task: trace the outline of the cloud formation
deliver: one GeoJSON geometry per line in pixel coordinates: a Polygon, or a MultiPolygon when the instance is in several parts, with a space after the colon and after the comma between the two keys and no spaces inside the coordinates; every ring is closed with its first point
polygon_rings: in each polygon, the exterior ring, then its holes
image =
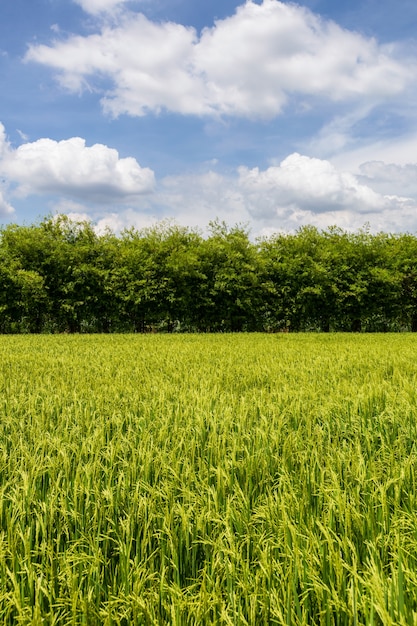
{"type": "Polygon", "coordinates": [[[166,208],[163,217],[176,217],[182,224],[203,227],[211,220],[218,217],[229,223],[243,222],[250,225],[254,234],[267,234],[278,230],[289,231],[309,223],[322,229],[335,224],[350,230],[361,228],[368,221],[374,230],[398,231],[399,227],[409,230],[417,230],[417,194],[408,196],[379,193],[358,176],[339,170],[328,161],[294,153],[290,155],[278,165],[265,169],[240,167],[235,175],[224,175],[211,171],[202,174],[170,177],[163,180],[150,201],[166,208]]]}
{"type": "MultiPolygon", "coordinates": [[[[103,79],[110,82],[111,87],[105,90],[102,100],[103,108],[114,117],[123,114],[138,116],[163,110],[184,114],[203,115],[226,115],[253,118],[272,118],[282,112],[286,104],[294,97],[311,102],[323,98],[333,102],[350,102],[376,104],[403,92],[416,75],[409,64],[396,59],[393,47],[381,46],[374,40],[342,28],[333,22],[319,17],[303,7],[274,0],[264,0],[260,5],[249,0],[238,8],[233,16],[216,22],[213,27],[204,29],[199,36],[195,30],[176,23],[155,23],[140,14],[127,14],[115,25],[102,25],[97,33],[87,36],[71,36],[64,40],[57,40],[50,45],[31,45],[25,60],[41,63],[56,70],[61,84],[74,93],[85,88],[99,89],[103,79]]],[[[77,0],[89,13],[120,4],[115,0],[77,0]]]]}
{"type": "Polygon", "coordinates": [[[321,213],[328,211],[351,209],[361,213],[373,210],[381,210],[386,202],[385,198],[364,184],[360,184],[356,177],[349,173],[339,171],[328,161],[294,153],[289,156],[278,166],[271,167],[264,171],[254,168],[250,170],[244,167],[240,168],[239,186],[247,192],[249,198],[253,197],[256,201],[251,203],[258,208],[254,210],[270,212],[274,209],[296,207],[303,210],[321,213]]]}
{"type": "Polygon", "coordinates": [[[6,201],[2,191],[0,189],[0,216],[5,216],[10,215],[14,213],[14,209],[10,203],[6,201]]]}
{"type": "Polygon", "coordinates": [[[245,200],[247,209],[253,219],[263,223],[267,229],[277,225],[284,229],[292,229],[305,224],[312,224],[321,228],[336,224],[349,229],[361,228],[365,222],[370,222],[375,230],[397,231],[400,223],[410,229],[417,229],[417,194],[397,195],[384,193],[374,189],[370,177],[358,176],[339,170],[328,161],[294,153],[290,155],[278,165],[262,171],[257,168],[240,168],[238,186],[245,200]]]}
{"type": "Polygon", "coordinates": [[[141,167],[134,158],[120,158],[117,151],[101,144],[88,147],[84,139],[76,137],[60,141],[44,138],[31,143],[24,143],[15,150],[7,143],[4,128],[0,123],[0,172],[9,182],[17,186],[16,194],[23,197],[33,194],[56,194],[70,197],[81,198],[85,201],[100,202],[122,202],[152,191],[154,187],[154,175],[151,169],[141,167]]]}
{"type": "Polygon", "coordinates": [[[379,190],[383,193],[392,193],[392,189],[401,189],[403,194],[411,195],[417,197],[417,163],[410,163],[403,165],[392,163],[386,163],[382,161],[371,161],[362,164],[359,169],[360,173],[359,178],[366,184],[371,185],[379,190]]]}
{"type": "Polygon", "coordinates": [[[255,235],[280,230],[293,230],[304,224],[313,224],[322,229],[334,223],[348,229],[356,229],[369,222],[376,231],[417,230],[417,164],[402,166],[373,161],[363,164],[358,175],[340,169],[329,161],[295,153],[267,169],[241,167],[227,174],[208,170],[163,178],[156,186],[153,171],[141,167],[134,158],[120,158],[117,151],[100,144],[87,147],[84,139],[77,137],[61,141],[42,139],[13,148],[7,140],[4,127],[0,124],[0,215],[7,217],[13,210],[8,198],[26,197],[33,194],[56,197],[55,209],[73,215],[91,216],[101,231],[107,226],[119,230],[126,226],[144,226],[163,218],[174,218],[184,225],[204,227],[217,217],[229,223],[248,223],[255,235]]]}
{"type": "Polygon", "coordinates": [[[166,218],[172,218],[183,226],[206,228],[210,220],[218,218],[230,224],[240,223],[247,224],[251,229],[253,236],[268,235],[278,231],[292,231],[308,223],[322,229],[335,224],[348,230],[355,230],[369,223],[373,231],[417,231],[417,193],[407,196],[382,194],[363,182],[362,177],[340,171],[327,161],[308,157],[295,153],[286,158],[278,165],[265,169],[240,167],[237,172],[226,175],[210,170],[200,173],[166,177],[160,181],[153,194],[145,198],[139,211],[137,205],[118,209],[101,207],[94,210],[79,205],[59,203],[55,208],[72,216],[90,216],[100,233],[108,226],[116,232],[131,226],[141,228],[166,218]]]}
{"type": "Polygon", "coordinates": [[[124,4],[127,0],[74,0],[84,11],[93,15],[97,15],[106,12],[110,12],[120,6],[124,4]]]}

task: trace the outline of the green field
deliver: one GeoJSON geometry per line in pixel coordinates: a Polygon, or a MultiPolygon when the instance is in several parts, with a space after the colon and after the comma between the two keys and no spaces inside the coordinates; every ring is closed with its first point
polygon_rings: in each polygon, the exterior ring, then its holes
{"type": "Polygon", "coordinates": [[[417,336],[409,334],[359,335],[326,334],[216,335],[0,336],[0,624],[97,625],[302,625],[417,624],[417,336]]]}

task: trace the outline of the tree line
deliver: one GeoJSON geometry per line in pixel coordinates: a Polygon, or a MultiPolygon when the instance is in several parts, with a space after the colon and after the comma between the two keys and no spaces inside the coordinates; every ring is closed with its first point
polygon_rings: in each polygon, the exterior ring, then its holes
{"type": "Polygon", "coordinates": [[[7,225],[0,228],[0,333],[80,332],[123,332],[176,331],[192,332],[285,331],[417,331],[417,237],[411,234],[372,234],[365,228],[352,234],[334,226],[322,231],[310,226],[301,228],[293,234],[277,234],[252,242],[246,228],[239,225],[232,227],[217,221],[210,224],[208,236],[203,236],[199,231],[167,222],[143,230],[127,229],[118,236],[109,230],[103,234],[97,234],[89,222],[74,222],[65,216],[54,216],[32,225],[7,225]]]}

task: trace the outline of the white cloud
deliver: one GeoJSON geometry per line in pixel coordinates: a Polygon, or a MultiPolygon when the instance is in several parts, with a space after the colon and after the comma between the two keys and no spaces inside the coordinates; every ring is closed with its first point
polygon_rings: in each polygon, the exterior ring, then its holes
{"type": "Polygon", "coordinates": [[[14,213],[14,209],[10,203],[6,201],[2,191],[0,189],[0,216],[5,216],[10,215],[14,213]]]}
{"type": "Polygon", "coordinates": [[[289,207],[295,207],[305,210],[321,213],[328,211],[350,209],[354,208],[358,212],[366,212],[383,208],[387,200],[366,185],[360,184],[356,177],[349,173],[339,171],[328,161],[310,157],[294,153],[282,161],[280,165],[271,167],[264,171],[242,167],[239,172],[240,176],[239,184],[246,192],[254,211],[261,213],[289,207]]]}
{"type": "Polygon", "coordinates": [[[10,147],[9,143],[7,139],[6,132],[4,125],[0,122],[0,162],[7,155],[10,149],[10,147]]]}
{"type": "Polygon", "coordinates": [[[100,13],[109,12],[120,6],[128,0],[74,0],[84,11],[93,15],[96,15],[100,13]]]}
{"type": "Polygon", "coordinates": [[[203,113],[210,110],[204,101],[203,81],[190,72],[190,61],[196,36],[194,30],[177,24],[154,24],[142,15],[138,15],[116,28],[105,27],[99,35],[72,37],[65,42],[57,42],[53,47],[41,46],[30,48],[27,58],[53,67],[60,71],[60,82],[71,91],[79,91],[89,86],[89,81],[94,83],[94,77],[109,77],[115,86],[102,100],[105,110],[116,116],[122,113],[139,116],[149,111],[158,111],[163,108],[183,113],[203,113]]]}
{"type": "MultiPolygon", "coordinates": [[[[32,45],[25,59],[47,65],[57,70],[61,84],[72,91],[99,87],[101,78],[109,79],[112,85],[102,99],[105,110],[115,116],[126,113],[135,116],[165,109],[184,114],[207,115],[233,115],[252,118],[261,117],[270,118],[278,115],[291,97],[298,96],[304,99],[325,98],[333,102],[348,101],[373,105],[403,92],[416,75],[411,63],[397,61],[393,49],[379,45],[376,41],[342,28],[333,22],[320,18],[306,8],[273,0],[264,0],[261,5],[248,0],[229,18],[217,21],[214,27],[206,29],[198,36],[195,30],[175,23],[154,23],[141,14],[129,14],[115,26],[103,25],[98,33],[88,36],[71,36],[67,40],[54,42],[51,46],[32,45]]],[[[115,0],[78,0],[90,12],[116,4],[115,0]]]]}
{"type": "MultiPolygon", "coordinates": [[[[210,170],[200,173],[166,177],[162,179],[152,195],[143,199],[140,210],[131,207],[118,210],[89,209],[73,203],[55,205],[56,210],[84,219],[89,215],[94,222],[96,231],[102,233],[107,226],[116,233],[127,227],[143,228],[163,219],[172,218],[181,225],[205,229],[211,220],[218,218],[230,224],[242,223],[250,226],[253,236],[267,235],[277,231],[291,231],[308,224],[324,228],[335,224],[348,230],[356,230],[368,222],[373,231],[397,232],[402,231],[417,231],[417,189],[415,195],[404,196],[379,192],[371,185],[379,178],[387,181],[384,176],[393,177],[392,165],[385,169],[384,164],[367,164],[362,177],[341,171],[327,161],[292,153],[279,165],[262,171],[257,168],[250,169],[243,167],[227,175],[210,170]]],[[[411,181],[414,165],[404,172],[395,170],[400,179],[404,176],[411,181]]]]}
{"type": "Polygon", "coordinates": [[[12,149],[5,139],[4,127],[2,136],[0,133],[0,171],[9,181],[17,186],[17,195],[24,197],[33,194],[55,194],[75,198],[80,197],[85,201],[122,202],[139,195],[151,192],[154,187],[154,174],[150,169],[141,167],[134,158],[120,158],[117,151],[101,144],[96,144],[90,147],[86,146],[85,140],[77,137],[61,141],[44,138],[34,142],[23,144],[16,149],[12,149]]]}
{"type": "Polygon", "coordinates": [[[53,212],[57,214],[65,214],[71,219],[75,221],[81,222],[86,221],[91,221],[92,218],[88,211],[87,207],[81,203],[76,202],[72,200],[65,199],[61,199],[57,202],[53,203],[52,208],[53,212]]]}
{"type": "Polygon", "coordinates": [[[290,155],[278,165],[262,171],[257,168],[240,167],[236,175],[223,175],[213,172],[203,174],[172,177],[163,180],[150,203],[171,208],[163,214],[167,217],[176,217],[181,224],[204,227],[211,220],[218,217],[230,224],[241,222],[249,224],[254,235],[282,230],[293,230],[309,223],[322,229],[335,224],[347,229],[354,230],[369,222],[372,229],[393,232],[400,230],[417,230],[417,199],[400,195],[380,193],[351,173],[340,171],[328,161],[312,158],[295,153],[290,155]]]}
{"type": "Polygon", "coordinates": [[[360,170],[361,174],[369,180],[376,182],[385,182],[390,181],[396,184],[400,184],[404,187],[416,187],[417,183],[417,164],[413,163],[413,164],[400,165],[393,163],[388,164],[382,161],[371,161],[361,165],[360,170]]]}
{"type": "MultiPolygon", "coordinates": [[[[5,178],[0,180],[0,216],[6,216],[12,214],[14,211],[14,209],[10,203],[6,199],[6,190],[8,182],[5,178]]],[[[0,176],[2,176],[1,166],[1,162],[9,152],[9,144],[7,140],[6,133],[4,126],[0,122],[0,176]]]]}
{"type": "Polygon", "coordinates": [[[366,118],[368,114],[372,112],[372,105],[369,103],[363,103],[351,108],[347,113],[341,115],[337,115],[324,124],[318,133],[306,142],[305,147],[307,152],[312,153],[321,158],[328,158],[334,155],[342,154],[352,149],[352,145],[356,143],[357,139],[352,132],[355,124],[366,118]]]}
{"type": "Polygon", "coordinates": [[[153,225],[162,220],[162,216],[153,215],[137,209],[129,208],[123,208],[117,211],[105,210],[101,209],[93,210],[89,207],[74,204],[67,202],[59,202],[54,204],[52,208],[56,215],[65,214],[73,221],[78,222],[91,222],[96,233],[103,234],[109,229],[115,233],[119,233],[125,228],[133,227],[139,229],[145,228],[153,225]]]}
{"type": "Polygon", "coordinates": [[[387,50],[380,46],[373,40],[341,28],[333,22],[322,19],[305,8],[272,0],[264,0],[262,5],[249,2],[239,8],[234,16],[217,23],[215,27],[204,31],[197,49],[197,65],[201,67],[221,111],[246,115],[258,114],[270,117],[280,112],[288,97],[294,94],[323,97],[333,101],[364,99],[378,100],[403,89],[409,75],[408,70],[393,59],[387,50]]]}
{"type": "Polygon", "coordinates": [[[94,230],[99,234],[103,234],[109,229],[113,232],[118,233],[124,229],[132,226],[138,230],[149,227],[161,220],[156,217],[133,209],[127,209],[117,213],[113,212],[104,214],[95,220],[94,230]]]}
{"type": "Polygon", "coordinates": [[[370,161],[362,164],[359,169],[360,175],[360,180],[378,190],[379,192],[388,194],[397,193],[405,194],[417,198],[417,163],[411,163],[403,165],[393,163],[386,163],[383,161],[370,161]]]}
{"type": "MultiPolygon", "coordinates": [[[[334,224],[350,230],[356,230],[368,222],[374,231],[397,232],[401,230],[417,230],[417,194],[407,193],[412,189],[402,191],[392,183],[392,172],[388,169],[368,166],[367,176],[356,176],[351,173],[338,169],[328,161],[294,153],[283,160],[279,166],[271,167],[266,170],[240,168],[239,187],[245,195],[248,210],[258,223],[270,228],[294,229],[309,223],[323,229],[334,224]],[[378,175],[386,183],[385,190],[373,184],[378,175]]],[[[413,167],[407,173],[407,177],[411,180],[413,167]]]]}
{"type": "MultiPolygon", "coordinates": [[[[141,168],[134,158],[121,159],[116,151],[99,144],[87,148],[83,139],[75,138],[59,142],[47,139],[26,143],[15,149],[8,143],[4,127],[0,123],[0,182],[0,214],[5,216],[14,211],[7,196],[27,196],[31,194],[55,195],[54,208],[78,219],[92,219],[98,232],[103,232],[107,225],[115,232],[132,225],[141,228],[164,218],[174,218],[183,225],[205,228],[209,221],[217,217],[229,223],[248,223],[254,235],[280,230],[292,230],[304,224],[312,224],[322,228],[334,224],[350,229],[356,229],[369,222],[373,230],[398,231],[417,231],[417,163],[402,165],[375,161],[364,163],[357,174],[345,171],[329,161],[295,153],[290,155],[278,164],[265,169],[241,167],[229,174],[219,173],[211,169],[199,173],[167,177],[154,187],[154,176],[151,170],[141,168]]],[[[217,164],[211,163],[206,166],[213,169],[217,164]]]]}
{"type": "Polygon", "coordinates": [[[246,222],[251,221],[251,216],[247,209],[244,195],[240,189],[236,176],[228,176],[209,170],[203,173],[167,177],[163,179],[152,201],[159,206],[166,207],[164,217],[174,217],[183,225],[197,226],[203,228],[208,225],[209,221],[219,218],[229,223],[246,222]]]}
{"type": "Polygon", "coordinates": [[[29,136],[24,133],[24,132],[19,129],[16,129],[16,130],[22,141],[27,141],[29,140],[29,136]]]}

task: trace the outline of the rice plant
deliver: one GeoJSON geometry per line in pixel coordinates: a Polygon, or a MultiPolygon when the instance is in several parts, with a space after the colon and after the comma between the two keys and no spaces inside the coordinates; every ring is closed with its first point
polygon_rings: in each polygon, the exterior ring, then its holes
{"type": "Polygon", "coordinates": [[[411,334],[391,335],[224,335],[2,336],[0,340],[0,623],[7,625],[230,625],[408,625],[417,623],[417,360],[417,337],[411,334]]]}

